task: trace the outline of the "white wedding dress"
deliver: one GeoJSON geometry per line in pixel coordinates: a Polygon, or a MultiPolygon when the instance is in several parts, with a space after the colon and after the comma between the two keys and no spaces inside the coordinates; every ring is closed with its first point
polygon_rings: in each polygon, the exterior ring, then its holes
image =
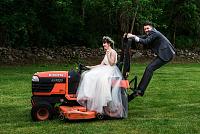
{"type": "MultiPolygon", "coordinates": [[[[99,65],[92,69],[88,71],[86,71],[81,75],[81,79],[79,85],[77,95],[77,99],[78,103],[85,107],[89,110],[91,111],[95,111],[98,113],[105,114],[112,117],[122,118],[127,117],[127,115],[128,109],[123,106],[123,104],[128,102],[122,102],[121,90],[125,90],[119,87],[120,81],[121,79],[122,81],[122,75],[120,71],[116,65],[111,66],[108,61],[107,56],[108,55],[105,55],[103,61],[104,65],[99,65]]],[[[112,53],[116,53],[116,58],[115,63],[117,63],[117,55],[116,51],[112,49],[112,53]]]]}

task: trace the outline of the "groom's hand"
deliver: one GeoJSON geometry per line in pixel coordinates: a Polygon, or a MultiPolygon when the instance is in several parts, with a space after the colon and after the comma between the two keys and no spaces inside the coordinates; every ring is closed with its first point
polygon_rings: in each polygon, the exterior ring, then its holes
{"type": "Polygon", "coordinates": [[[139,42],[139,37],[130,33],[128,33],[127,38],[135,38],[133,39],[137,42],[139,42]]]}

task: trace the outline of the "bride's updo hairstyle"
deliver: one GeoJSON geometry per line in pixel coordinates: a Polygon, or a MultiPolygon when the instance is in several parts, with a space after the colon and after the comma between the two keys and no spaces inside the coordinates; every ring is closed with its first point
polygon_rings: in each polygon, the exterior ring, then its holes
{"type": "Polygon", "coordinates": [[[103,36],[102,42],[105,43],[110,43],[108,44],[112,45],[113,49],[114,47],[114,41],[108,36],[103,36]]]}

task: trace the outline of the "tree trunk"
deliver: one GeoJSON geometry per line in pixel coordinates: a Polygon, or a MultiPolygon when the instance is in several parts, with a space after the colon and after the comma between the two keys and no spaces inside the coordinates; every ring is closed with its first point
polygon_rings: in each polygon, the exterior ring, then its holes
{"type": "Polygon", "coordinates": [[[132,22],[131,27],[130,33],[132,33],[134,28],[135,21],[137,14],[139,6],[138,4],[138,0],[134,0],[136,1],[132,0],[132,8],[134,8],[134,4],[136,4],[136,8],[135,13],[134,13],[132,22]]]}
{"type": "Polygon", "coordinates": [[[175,23],[175,26],[173,36],[173,44],[175,48],[176,38],[176,27],[177,27],[175,23]]]}
{"type": "Polygon", "coordinates": [[[134,26],[136,17],[137,16],[138,8],[138,4],[134,15],[133,16],[133,20],[132,21],[130,33],[134,32],[133,31],[134,26]]]}

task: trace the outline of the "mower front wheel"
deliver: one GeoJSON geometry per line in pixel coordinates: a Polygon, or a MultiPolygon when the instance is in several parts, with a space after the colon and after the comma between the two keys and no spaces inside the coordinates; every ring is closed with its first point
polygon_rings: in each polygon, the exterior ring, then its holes
{"type": "Polygon", "coordinates": [[[50,119],[52,119],[53,115],[53,106],[52,108],[51,104],[45,103],[41,103],[43,104],[36,104],[36,105],[32,107],[31,112],[31,116],[34,121],[42,121],[50,119]]]}

